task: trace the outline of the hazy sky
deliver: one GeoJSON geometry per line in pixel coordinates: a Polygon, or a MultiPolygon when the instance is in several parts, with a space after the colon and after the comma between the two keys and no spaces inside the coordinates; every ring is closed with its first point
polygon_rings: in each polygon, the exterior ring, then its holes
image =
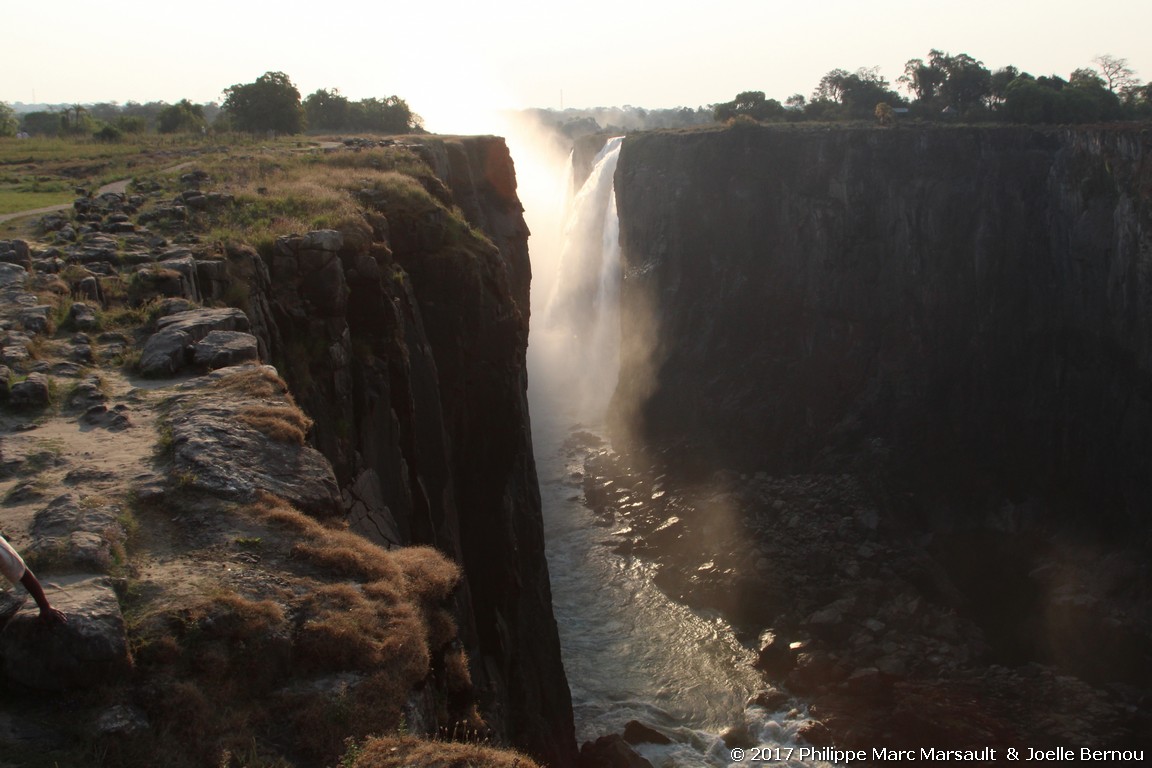
{"type": "Polygon", "coordinates": [[[305,95],[321,87],[336,87],[352,99],[396,94],[405,98],[434,131],[465,130],[480,107],[552,107],[567,106],[697,106],[731,99],[740,90],[761,90],[780,100],[797,91],[808,96],[825,71],[877,65],[891,81],[901,73],[904,62],[937,47],[952,53],[967,52],[993,69],[1010,64],[1035,74],[1067,74],[1103,53],[1125,57],[1144,80],[1152,79],[1152,0],[1115,0],[1098,5],[1072,1],[986,0],[934,3],[929,0],[831,0],[783,3],[766,0],[583,0],[564,5],[536,0],[443,0],[439,2],[270,2],[195,0],[188,3],[57,1],[1,0],[4,36],[0,49],[0,102],[218,101],[225,86],[252,81],[269,69],[286,72],[305,95]]]}

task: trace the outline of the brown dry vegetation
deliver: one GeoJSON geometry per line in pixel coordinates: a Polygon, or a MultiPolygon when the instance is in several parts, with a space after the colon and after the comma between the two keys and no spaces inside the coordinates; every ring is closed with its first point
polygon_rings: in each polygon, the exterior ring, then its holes
{"type": "Polygon", "coordinates": [[[451,206],[443,187],[427,164],[410,147],[394,146],[361,151],[316,154],[300,153],[232,157],[204,165],[217,189],[233,195],[236,204],[220,210],[196,215],[195,226],[206,233],[207,239],[226,244],[249,243],[267,255],[277,237],[320,229],[337,229],[353,239],[364,237],[366,208],[383,205],[390,212],[403,211],[416,217],[437,210],[443,211],[447,228],[456,238],[473,237],[482,242],[484,235],[471,229],[459,209],[451,206]]]}
{"type": "Polygon", "coordinates": [[[411,768],[415,766],[422,768],[540,768],[535,762],[525,756],[505,750],[496,750],[473,744],[430,742],[409,737],[371,738],[359,751],[350,768],[411,768]]]}
{"type": "Polygon", "coordinates": [[[308,431],[314,423],[297,406],[291,405],[272,406],[250,406],[242,408],[237,414],[237,420],[261,432],[276,441],[299,445],[303,445],[308,431]]]}
{"type": "Polygon", "coordinates": [[[275,441],[303,445],[313,422],[295,403],[288,391],[286,383],[272,369],[263,367],[252,367],[245,370],[220,377],[212,384],[215,389],[234,393],[239,396],[263,400],[276,400],[275,404],[266,403],[241,407],[236,414],[237,420],[259,431],[275,441]]]}
{"type": "MultiPolygon", "coordinates": [[[[450,693],[469,689],[466,655],[457,647],[455,626],[443,605],[459,580],[459,568],[435,550],[423,547],[387,551],[341,527],[324,525],[268,493],[255,503],[233,511],[237,531],[248,541],[258,534],[262,564],[279,574],[274,583],[241,587],[224,582],[190,585],[184,594],[140,594],[127,602],[130,637],[139,676],[150,681],[139,700],[153,725],[146,737],[123,743],[114,740],[105,745],[115,765],[230,766],[293,764],[332,765],[345,748],[345,740],[395,732],[403,723],[402,708],[414,691],[437,678],[450,693]]],[[[466,719],[475,733],[485,727],[468,704],[436,702],[441,725],[466,719]]],[[[225,385],[258,390],[278,387],[277,378],[247,372],[225,385]]]]}
{"type": "Polygon", "coordinates": [[[267,367],[253,367],[248,369],[226,375],[215,380],[212,385],[216,389],[238,393],[254,398],[287,398],[289,402],[293,402],[286,383],[275,371],[267,367]]]}

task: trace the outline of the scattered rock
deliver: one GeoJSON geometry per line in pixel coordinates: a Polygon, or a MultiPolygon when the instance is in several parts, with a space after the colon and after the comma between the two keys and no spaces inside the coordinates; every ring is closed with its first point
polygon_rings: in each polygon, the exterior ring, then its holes
{"type": "Polygon", "coordinates": [[[193,364],[213,370],[247,362],[258,361],[258,342],[255,336],[249,333],[234,331],[212,331],[194,345],[193,364]]]}
{"type": "Polygon", "coordinates": [[[74,494],[69,493],[56,498],[36,514],[32,527],[33,543],[27,552],[39,561],[45,562],[48,569],[56,572],[72,570],[105,573],[110,570],[116,558],[116,552],[127,535],[117,518],[120,510],[113,506],[82,505],[74,494]]]}
{"type": "Polygon", "coordinates": [[[587,742],[580,748],[579,763],[580,768],[652,768],[651,763],[642,757],[618,734],[613,734],[598,738],[595,742],[587,742]]]}
{"type": "Polygon", "coordinates": [[[625,726],[623,736],[624,740],[632,744],[650,743],[657,744],[670,744],[672,740],[669,737],[657,730],[636,720],[631,720],[625,726]]]}
{"type": "Polygon", "coordinates": [[[759,652],[757,660],[754,664],[755,668],[765,673],[769,678],[780,679],[786,676],[795,666],[796,661],[795,654],[789,646],[788,642],[772,631],[768,631],[765,635],[766,639],[759,652]]]}
{"type": "Polygon", "coordinates": [[[121,704],[109,708],[99,715],[94,726],[95,733],[100,736],[117,735],[132,735],[146,730],[150,727],[150,723],[144,712],[137,707],[131,705],[121,704]]]}
{"type": "Polygon", "coordinates": [[[738,748],[748,749],[754,747],[758,743],[757,739],[753,736],[746,724],[739,724],[728,728],[721,735],[721,739],[729,749],[738,748]]]}
{"type": "MultiPolygon", "coordinates": [[[[81,331],[94,330],[98,327],[99,322],[94,308],[83,302],[74,302],[69,311],[69,321],[74,329],[81,331]]],[[[82,284],[90,280],[95,284],[96,282],[94,278],[85,278],[82,284]]]]}
{"type": "Polygon", "coordinates": [[[51,389],[49,377],[41,373],[30,373],[25,380],[12,385],[10,389],[9,402],[16,407],[25,407],[30,408],[47,406],[51,401],[51,389]]]}
{"type": "Polygon", "coordinates": [[[118,431],[126,429],[132,426],[132,422],[128,412],[128,407],[123,404],[119,404],[110,409],[104,404],[90,406],[81,418],[82,423],[91,426],[101,427],[110,431],[118,431]]]}
{"type": "Polygon", "coordinates": [[[808,720],[799,728],[798,735],[810,744],[816,747],[827,747],[833,745],[833,739],[832,735],[828,729],[823,723],[813,720],[808,720]]]}
{"type": "Polygon", "coordinates": [[[28,277],[28,273],[25,268],[16,264],[6,263],[0,262],[0,288],[4,289],[17,288],[21,288],[26,284],[28,277]]]}
{"type": "Polygon", "coordinates": [[[180,312],[158,319],[158,331],[149,338],[144,347],[139,365],[142,375],[156,377],[174,374],[184,368],[191,360],[191,346],[214,330],[245,331],[249,329],[248,317],[240,310],[232,308],[197,309],[180,312]]]}

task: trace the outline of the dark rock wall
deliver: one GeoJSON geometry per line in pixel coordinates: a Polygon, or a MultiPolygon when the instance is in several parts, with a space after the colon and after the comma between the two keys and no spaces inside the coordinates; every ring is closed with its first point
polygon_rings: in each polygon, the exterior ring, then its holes
{"type": "Polygon", "coordinates": [[[412,207],[381,198],[361,228],[348,228],[334,243],[314,234],[281,242],[263,259],[251,252],[230,253],[232,273],[247,274],[254,287],[249,301],[254,329],[315,424],[313,442],[334,464],[351,526],[382,544],[432,543],[464,565],[464,584],[457,596],[461,636],[467,645],[480,708],[498,736],[556,768],[573,764],[575,747],[570,697],[561,662],[544,551],[540,503],[526,397],[526,365],[530,274],[527,239],[511,158],[502,138],[479,137],[431,142],[415,150],[436,173],[420,180],[438,204],[412,207]],[[457,205],[467,224],[451,213],[457,205]]]}
{"type": "Polygon", "coordinates": [[[925,523],[941,527],[1035,498],[1095,520],[1147,525],[1152,443],[1152,130],[1127,127],[1041,131],[1019,128],[780,130],[751,128],[631,137],[624,143],[616,180],[625,273],[623,334],[634,355],[625,361],[614,409],[617,436],[693,459],[700,470],[722,465],[781,471],[853,469],[883,474],[903,488],[950,501],[924,507],[925,523]]]}

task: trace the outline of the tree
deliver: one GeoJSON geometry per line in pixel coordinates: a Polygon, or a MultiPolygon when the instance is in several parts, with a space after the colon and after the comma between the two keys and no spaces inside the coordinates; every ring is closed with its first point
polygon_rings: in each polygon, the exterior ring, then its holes
{"type": "Polygon", "coordinates": [[[350,112],[348,99],[340,94],[338,89],[319,89],[304,99],[303,104],[309,128],[330,130],[345,129],[351,127],[349,122],[350,112]]]}
{"type": "Polygon", "coordinates": [[[14,110],[5,102],[0,102],[0,136],[4,137],[16,135],[19,125],[14,110]]]}
{"type": "Polygon", "coordinates": [[[831,70],[822,78],[815,91],[808,111],[813,114],[822,113],[826,115],[831,111],[826,107],[815,107],[819,102],[839,102],[848,116],[858,118],[874,117],[876,104],[882,102],[894,107],[906,103],[899,95],[889,89],[889,82],[879,74],[878,67],[861,68],[850,74],[842,69],[831,70]]]}
{"type": "Polygon", "coordinates": [[[991,73],[982,63],[965,53],[953,56],[934,49],[930,53],[930,65],[944,72],[945,78],[940,85],[940,95],[946,104],[955,108],[962,113],[967,113],[979,107],[991,94],[991,73]]]}
{"type": "Polygon", "coordinates": [[[1008,86],[1022,75],[1016,67],[1009,65],[998,70],[991,75],[990,82],[990,89],[989,102],[994,107],[998,107],[1004,103],[1008,86]]]}
{"type": "Polygon", "coordinates": [[[1107,85],[1108,90],[1114,93],[1121,92],[1127,87],[1139,84],[1139,80],[1135,77],[1135,73],[1128,65],[1127,59],[1104,54],[1096,57],[1094,61],[1097,65],[1104,81],[1107,85]]]}
{"type": "Polygon", "coordinates": [[[255,133],[266,131],[275,131],[288,134],[300,133],[305,123],[305,115],[298,90],[286,74],[279,72],[267,72],[252,83],[234,85],[224,90],[225,100],[221,109],[229,115],[232,127],[237,130],[255,133]]]}
{"type": "Polygon", "coordinates": [[[1068,82],[1057,76],[1033,78],[1025,73],[1020,74],[1006,88],[1004,102],[1000,110],[1007,119],[1020,123],[1083,123],[1117,119],[1123,115],[1118,97],[1106,88],[1104,80],[1090,70],[1076,70],[1068,82]]]}
{"type": "Polygon", "coordinates": [[[784,108],[779,102],[773,99],[767,99],[763,91],[747,91],[739,93],[733,101],[714,105],[714,119],[719,122],[725,122],[740,116],[744,116],[757,120],[764,120],[782,117],[784,113],[784,108]]]}
{"type": "Polygon", "coordinates": [[[157,116],[157,128],[160,133],[168,134],[180,132],[200,132],[206,124],[201,106],[190,102],[185,98],[176,104],[164,108],[157,116]]]}
{"type": "Polygon", "coordinates": [[[23,130],[31,135],[56,136],[61,132],[62,124],[62,118],[60,113],[48,111],[25,113],[22,119],[23,130]]]}
{"type": "Polygon", "coordinates": [[[925,64],[924,60],[917,58],[906,62],[904,73],[897,80],[908,92],[915,95],[919,101],[929,102],[934,99],[940,86],[946,78],[946,73],[940,68],[925,64]]]}
{"type": "Polygon", "coordinates": [[[410,132],[418,128],[417,120],[404,100],[396,96],[390,96],[383,99],[375,98],[363,99],[352,105],[353,126],[359,129],[381,133],[401,134],[410,132]]]}
{"type": "Polygon", "coordinates": [[[842,104],[845,82],[850,76],[846,70],[837,68],[830,71],[823,76],[812,95],[811,101],[828,101],[842,104]]]}

